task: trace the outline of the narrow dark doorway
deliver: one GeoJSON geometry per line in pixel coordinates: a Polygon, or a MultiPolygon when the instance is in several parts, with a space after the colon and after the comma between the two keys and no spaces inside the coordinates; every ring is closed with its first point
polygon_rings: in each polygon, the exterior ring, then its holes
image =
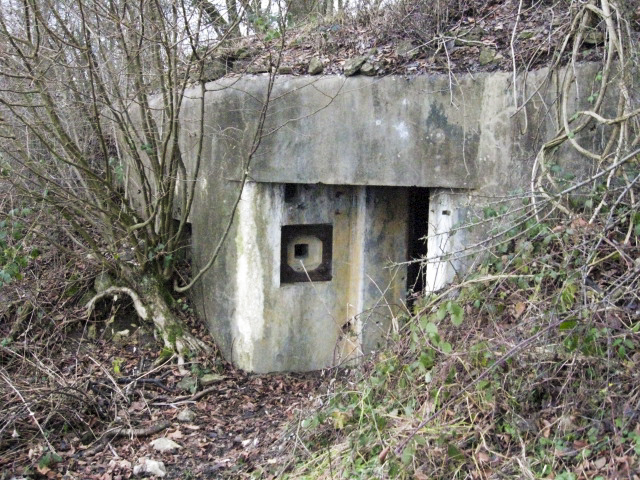
{"type": "Polygon", "coordinates": [[[427,245],[426,238],[428,234],[429,204],[429,189],[413,187],[409,190],[408,209],[408,256],[407,260],[411,262],[408,267],[407,276],[407,288],[409,305],[411,305],[415,299],[416,295],[422,292],[425,287],[425,277],[424,266],[418,261],[414,261],[425,257],[427,253],[427,245]]]}

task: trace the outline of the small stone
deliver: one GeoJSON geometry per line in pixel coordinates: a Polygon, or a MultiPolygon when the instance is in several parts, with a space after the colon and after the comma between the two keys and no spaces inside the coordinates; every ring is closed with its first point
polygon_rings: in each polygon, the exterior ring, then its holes
{"type": "Polygon", "coordinates": [[[479,60],[480,65],[484,66],[490,64],[495,58],[497,54],[496,50],[488,48],[483,48],[480,53],[479,60]]]}
{"type": "Polygon", "coordinates": [[[367,58],[364,56],[360,56],[353,58],[346,61],[343,68],[344,74],[346,77],[351,76],[359,72],[363,64],[366,62],[367,58]]]}
{"type": "Polygon", "coordinates": [[[170,439],[165,437],[161,437],[151,442],[150,445],[157,451],[162,453],[171,452],[183,448],[178,444],[170,439]]]}
{"type": "Polygon", "coordinates": [[[153,475],[157,477],[163,477],[167,474],[167,470],[164,465],[164,463],[155,460],[147,461],[146,466],[147,473],[150,475],[153,475]]]}
{"type": "Polygon", "coordinates": [[[177,383],[177,385],[181,390],[189,392],[194,393],[197,387],[197,379],[188,375],[184,377],[177,383]]]}
{"type": "Polygon", "coordinates": [[[284,75],[293,73],[293,68],[290,66],[280,66],[278,69],[278,73],[284,75]]]}
{"type": "Polygon", "coordinates": [[[316,75],[322,73],[324,68],[323,62],[317,57],[313,57],[309,63],[308,70],[309,75],[316,75]]]}
{"type": "Polygon", "coordinates": [[[365,62],[360,69],[360,73],[363,75],[370,76],[374,76],[376,72],[375,73],[375,69],[374,65],[369,62],[365,62]]]}
{"type": "Polygon", "coordinates": [[[190,423],[194,421],[196,417],[196,416],[195,412],[194,412],[188,408],[183,410],[178,414],[177,419],[180,422],[186,423],[190,423]]]}
{"type": "Polygon", "coordinates": [[[207,386],[221,381],[225,379],[225,377],[221,375],[213,373],[211,374],[206,374],[204,375],[200,378],[200,382],[202,386],[207,386]]]}
{"type": "Polygon", "coordinates": [[[115,343],[122,343],[126,341],[130,334],[130,330],[126,329],[125,330],[119,331],[113,334],[112,341],[115,343]]]}
{"type": "Polygon", "coordinates": [[[163,462],[145,458],[140,458],[138,464],[134,466],[133,470],[133,474],[137,476],[142,475],[146,473],[159,477],[164,477],[166,474],[166,469],[163,462]]]}

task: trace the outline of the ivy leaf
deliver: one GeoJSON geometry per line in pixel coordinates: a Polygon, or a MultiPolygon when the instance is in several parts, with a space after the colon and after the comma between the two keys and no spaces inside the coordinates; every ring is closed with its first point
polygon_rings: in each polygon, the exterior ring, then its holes
{"type": "Polygon", "coordinates": [[[562,331],[569,330],[573,329],[576,326],[577,322],[576,320],[567,320],[560,323],[560,324],[558,328],[562,331]]]}

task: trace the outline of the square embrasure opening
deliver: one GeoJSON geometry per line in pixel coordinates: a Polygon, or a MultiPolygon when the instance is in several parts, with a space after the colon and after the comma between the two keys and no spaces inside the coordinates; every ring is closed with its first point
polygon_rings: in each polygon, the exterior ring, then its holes
{"type": "Polygon", "coordinates": [[[296,243],[294,246],[294,258],[299,259],[304,259],[308,258],[309,252],[309,244],[307,243],[296,243]]]}
{"type": "Polygon", "coordinates": [[[332,277],[332,240],[333,228],[331,224],[303,224],[299,225],[286,225],[281,227],[281,261],[280,280],[281,284],[315,281],[330,281],[332,277]]]}

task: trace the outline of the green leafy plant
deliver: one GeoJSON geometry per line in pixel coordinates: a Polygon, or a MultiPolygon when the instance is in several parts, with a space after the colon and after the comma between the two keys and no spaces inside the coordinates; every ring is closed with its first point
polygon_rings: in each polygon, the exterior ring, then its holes
{"type": "Polygon", "coordinates": [[[116,358],[112,360],[112,368],[115,375],[120,375],[121,373],[121,369],[123,362],[124,364],[124,359],[120,358],[116,358]]]}
{"type": "Polygon", "coordinates": [[[53,466],[57,463],[63,462],[63,458],[57,453],[47,452],[40,457],[38,461],[38,467],[40,470],[47,469],[53,466]]]}
{"type": "Polygon", "coordinates": [[[19,281],[22,277],[22,270],[27,267],[30,261],[40,256],[41,251],[37,248],[29,249],[26,243],[27,237],[27,228],[25,223],[32,212],[31,208],[23,208],[10,210],[4,219],[0,221],[0,287],[9,283],[15,279],[19,281]]]}

